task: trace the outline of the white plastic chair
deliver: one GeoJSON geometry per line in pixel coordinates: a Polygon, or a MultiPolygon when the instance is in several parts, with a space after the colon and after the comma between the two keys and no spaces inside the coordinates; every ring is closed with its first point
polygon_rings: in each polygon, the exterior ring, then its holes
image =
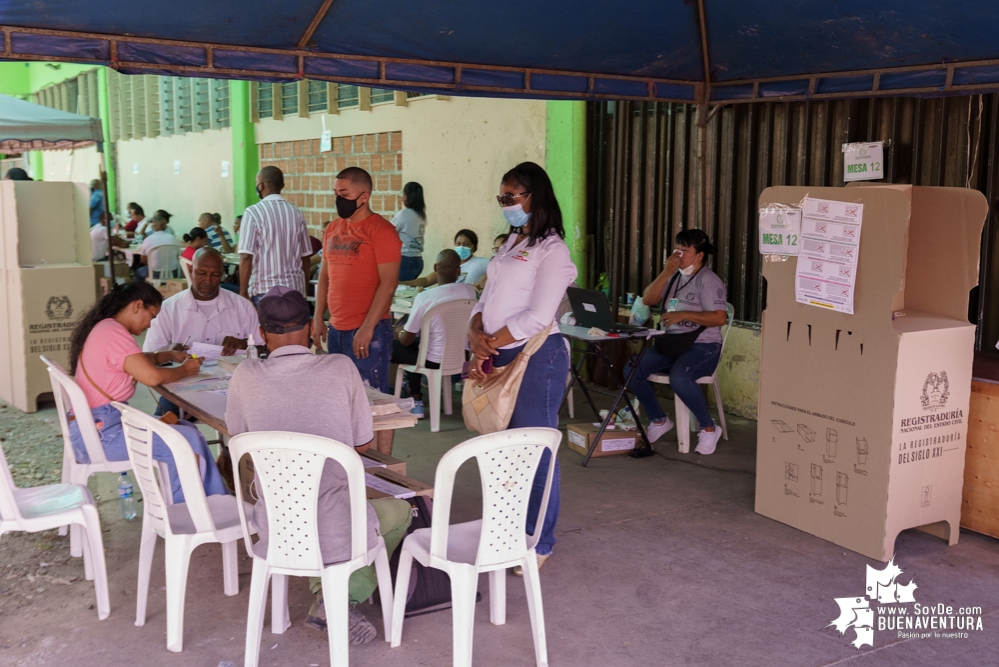
{"type": "Polygon", "coordinates": [[[186,258],[181,255],[178,259],[183,275],[189,288],[193,284],[192,277],[192,270],[193,264],[192,260],[186,258]]]}
{"type": "MultiPolygon", "coordinates": [[[[690,453],[690,433],[694,428],[688,408],[682,401],[679,396],[675,395],[676,429],[678,440],[678,453],[690,453]]],[[[710,376],[705,376],[696,380],[697,384],[706,385],[713,385],[717,411],[723,436],[726,442],[729,438],[718,378],[717,366],[715,370],[710,376]]],[[[724,349],[734,316],[734,308],[731,303],[727,303],[727,320],[722,337],[722,344],[719,355],[719,366],[724,352],[724,349]]],[[[651,382],[665,384],[670,384],[669,374],[653,373],[647,378],[651,382]]]]}
{"type": "Polygon", "coordinates": [[[412,561],[447,572],[451,580],[453,623],[453,664],[457,667],[470,667],[472,663],[472,642],[477,581],[481,572],[489,572],[490,596],[490,622],[495,625],[504,625],[506,608],[506,568],[522,565],[538,667],[547,667],[547,648],[542,599],[535,548],[544,522],[555,468],[554,459],[562,437],[558,430],[549,428],[519,428],[478,436],[456,446],[444,454],[438,465],[435,478],[435,515],[431,528],[418,529],[407,536],[401,548],[392,621],[392,648],[400,645],[412,561]],[[456,471],[471,457],[476,457],[482,482],[483,516],[481,520],[449,525],[456,471]],[[527,508],[535,476],[544,450],[550,451],[552,458],[534,534],[526,534],[527,508]]]}
{"type": "Polygon", "coordinates": [[[84,530],[82,537],[85,578],[94,581],[98,616],[101,621],[110,615],[110,609],[106,567],[101,528],[98,511],[89,490],[83,485],[67,483],[28,488],[15,488],[4,453],[0,447],[0,534],[17,531],[36,532],[71,525],[84,530]]]}
{"type": "Polygon", "coordinates": [[[249,506],[241,504],[239,513],[248,552],[253,559],[245,653],[245,667],[256,667],[258,663],[268,585],[272,581],[271,633],[282,634],[290,625],[287,597],[288,576],[321,577],[329,637],[331,667],[347,667],[349,659],[348,586],[350,574],[373,563],[376,569],[386,642],[391,635],[392,585],[387,553],[380,535],[374,547],[368,548],[368,517],[363,463],[353,448],[333,440],[312,435],[286,432],[256,432],[237,435],[228,442],[232,458],[237,496],[242,499],[242,485],[238,463],[246,453],[251,456],[257,482],[262,486],[262,498],[266,501],[269,540],[265,554],[250,542],[249,506]],[[328,565],[323,564],[318,535],[318,498],[322,474],[327,458],[336,461],[346,472],[350,505],[350,560],[328,565]]]}
{"type": "Polygon", "coordinates": [[[126,443],[135,477],[143,496],[143,521],[140,545],[136,619],[135,626],[145,625],[150,574],[157,536],[164,538],[166,551],[167,649],[174,652],[182,651],[184,606],[190,556],[194,549],[204,543],[221,543],[223,560],[223,586],[226,596],[238,595],[237,541],[244,536],[240,526],[237,498],[227,495],[205,496],[198,461],[190,445],[178,431],[137,409],[114,401],[113,406],[121,411],[126,443]],[[163,485],[171,495],[169,478],[164,470],[153,458],[153,434],[159,436],[171,450],[184,493],[185,502],[174,504],[167,502],[163,485]]]}
{"type": "Polygon", "coordinates": [[[417,373],[427,377],[428,386],[431,432],[440,432],[441,395],[443,391],[444,412],[449,415],[453,412],[451,375],[461,374],[465,359],[465,350],[471,313],[477,302],[473,299],[459,299],[438,304],[426,312],[423,318],[420,334],[419,356],[415,365],[399,365],[395,381],[395,396],[400,397],[405,372],[417,373]],[[426,359],[430,338],[430,328],[434,317],[440,317],[444,324],[445,332],[444,348],[439,369],[426,368],[426,359]]]}
{"type": "MultiPolygon", "coordinates": [[[[107,460],[95,425],[90,407],[82,390],[71,376],[56,362],[45,356],[39,357],[47,367],[52,387],[64,443],[61,482],[87,486],[90,475],[103,472],[118,474],[131,470],[131,464],[128,460],[118,461],[107,460]],[[78,463],[71,443],[69,427],[71,409],[89,458],[90,463],[78,463]]],[[[72,556],[80,557],[84,552],[79,535],[79,528],[75,524],[68,529],[70,537],[70,551],[72,556]]],[[[60,534],[65,535],[67,530],[61,527],[60,534]]]]}
{"type": "Polygon", "coordinates": [[[164,245],[151,248],[147,255],[148,276],[147,281],[159,286],[165,279],[176,277],[180,258],[181,247],[173,245],[164,245]]]}

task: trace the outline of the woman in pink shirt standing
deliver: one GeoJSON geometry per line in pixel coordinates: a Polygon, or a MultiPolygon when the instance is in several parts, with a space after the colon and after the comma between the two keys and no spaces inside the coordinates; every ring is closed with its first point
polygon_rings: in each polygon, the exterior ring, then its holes
{"type": "MultiPolygon", "coordinates": [[[[87,399],[106,455],[109,460],[119,461],[128,459],[120,412],[111,405],[112,401],[126,402],[133,396],[137,381],[151,387],[172,382],[199,373],[202,360],[190,358],[186,353],[176,351],[143,353],[133,338],[144,332],[159,312],[163,296],[151,285],[144,282],[134,282],[116,286],[84,315],[73,331],[70,350],[70,370],[87,399]],[[169,361],[181,362],[180,367],[160,368],[158,364],[169,361]]],[[[203,483],[207,496],[227,493],[205,439],[195,425],[185,421],[173,425],[191,445],[203,471],[203,483]]],[[[157,435],[154,439],[153,457],[168,464],[174,503],[184,502],[184,497],[170,449],[157,435]]],[[[71,441],[78,463],[90,462],[77,423],[74,419],[70,424],[71,441]]]]}

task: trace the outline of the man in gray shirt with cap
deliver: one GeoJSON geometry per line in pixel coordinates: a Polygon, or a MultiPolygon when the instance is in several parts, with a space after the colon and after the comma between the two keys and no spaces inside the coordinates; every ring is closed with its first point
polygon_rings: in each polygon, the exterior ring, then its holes
{"type": "MultiPolygon", "coordinates": [[[[300,292],[279,286],[271,289],[259,302],[260,336],[270,352],[267,360],[243,360],[234,372],[228,389],[226,421],[230,435],[255,431],[285,431],[311,434],[333,439],[364,453],[374,438],[371,410],[361,378],[351,359],[340,354],[314,355],[310,348],[311,316],[307,301],[300,292]]],[[[346,474],[338,463],[327,459],[320,484],[318,508],[320,546],[325,564],[347,561],[350,556],[350,513],[346,474]]],[[[412,518],[410,505],[402,500],[390,498],[368,501],[368,538],[370,546],[379,532],[383,537],[390,557],[405,535],[412,518]]],[[[376,636],[376,629],[355,607],[369,598],[378,585],[373,565],[354,572],[349,580],[351,643],[360,644],[369,642],[376,636]]],[[[265,552],[268,538],[266,503],[258,484],[253,487],[258,496],[254,511],[254,520],[260,540],[253,549],[265,552]]],[[[309,585],[317,597],[305,624],[325,632],[326,626],[320,578],[312,578],[309,585]]]]}

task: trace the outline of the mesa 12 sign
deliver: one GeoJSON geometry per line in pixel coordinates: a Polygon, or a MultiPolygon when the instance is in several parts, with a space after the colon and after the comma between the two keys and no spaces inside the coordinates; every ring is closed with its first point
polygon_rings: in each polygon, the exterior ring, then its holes
{"type": "Polygon", "coordinates": [[[844,155],[844,181],[879,180],[884,178],[883,142],[872,142],[870,143],[846,143],[842,145],[842,151],[844,155]]]}

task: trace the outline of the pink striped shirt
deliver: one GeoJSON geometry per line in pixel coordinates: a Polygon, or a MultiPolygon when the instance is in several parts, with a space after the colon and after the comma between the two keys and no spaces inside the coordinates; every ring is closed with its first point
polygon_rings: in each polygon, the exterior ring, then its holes
{"type": "Polygon", "coordinates": [[[260,202],[249,207],[244,212],[240,233],[238,253],[253,255],[253,267],[248,290],[250,296],[264,294],[274,286],[282,286],[305,293],[305,278],[302,266],[302,257],[312,256],[312,250],[303,214],[297,208],[279,195],[269,195],[260,202]]]}

